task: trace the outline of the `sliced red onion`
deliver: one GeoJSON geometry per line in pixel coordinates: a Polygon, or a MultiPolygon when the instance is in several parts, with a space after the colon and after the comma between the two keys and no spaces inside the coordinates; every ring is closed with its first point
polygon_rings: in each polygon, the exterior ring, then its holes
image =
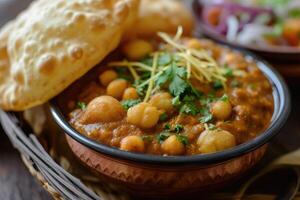
{"type": "Polygon", "coordinates": [[[237,41],[242,44],[246,44],[261,43],[265,43],[264,35],[269,33],[272,32],[272,27],[268,27],[263,25],[257,24],[247,24],[241,32],[237,35],[236,40],[237,41]]]}
{"type": "Polygon", "coordinates": [[[241,13],[245,13],[249,15],[249,19],[245,21],[240,21],[238,30],[241,31],[244,27],[247,24],[251,23],[255,20],[257,16],[264,14],[270,15],[270,18],[273,19],[275,15],[272,9],[268,8],[260,7],[255,7],[247,6],[236,3],[228,2],[223,0],[222,3],[205,4],[203,8],[202,16],[204,23],[212,27],[216,32],[220,34],[226,35],[228,28],[227,24],[229,16],[235,16],[241,13]],[[222,12],[220,16],[220,22],[218,26],[214,27],[211,26],[211,25],[208,20],[208,15],[211,9],[213,9],[214,8],[218,8],[222,10],[222,12]]]}
{"type": "Polygon", "coordinates": [[[228,41],[232,41],[236,40],[237,35],[239,31],[239,23],[238,19],[234,16],[230,16],[229,18],[228,16],[227,25],[228,29],[226,37],[228,41]]]}

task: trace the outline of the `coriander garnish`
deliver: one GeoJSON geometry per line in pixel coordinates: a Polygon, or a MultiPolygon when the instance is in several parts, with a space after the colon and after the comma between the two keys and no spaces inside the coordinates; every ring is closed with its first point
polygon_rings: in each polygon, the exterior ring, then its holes
{"type": "Polygon", "coordinates": [[[168,123],[164,125],[164,129],[166,130],[170,130],[171,129],[171,125],[168,123]]]}
{"type": "Polygon", "coordinates": [[[78,101],[80,102],[77,102],[77,107],[81,109],[82,110],[86,109],[87,106],[86,103],[82,102],[78,101]]]}
{"type": "Polygon", "coordinates": [[[176,124],[173,131],[176,133],[178,133],[182,132],[184,128],[183,125],[179,124],[176,124]]]}
{"type": "Polygon", "coordinates": [[[227,102],[229,99],[228,95],[226,94],[224,94],[220,99],[220,101],[227,102]]]}
{"type": "Polygon", "coordinates": [[[168,115],[166,113],[162,113],[164,114],[161,114],[159,120],[162,121],[162,122],[167,120],[168,119],[168,115]]]}
{"type": "Polygon", "coordinates": [[[108,65],[117,68],[127,67],[128,70],[134,78],[135,86],[139,94],[144,95],[144,102],[147,102],[154,91],[161,88],[161,87],[168,88],[169,92],[175,97],[183,98],[184,96],[188,96],[194,93],[193,95],[197,96],[196,91],[192,86],[189,81],[191,79],[197,80],[203,83],[218,83],[218,88],[224,88],[227,79],[226,76],[230,76],[232,73],[231,69],[225,69],[225,75],[224,72],[224,68],[219,66],[215,60],[203,49],[195,49],[186,47],[179,42],[182,32],[182,27],[179,27],[176,35],[173,39],[167,33],[158,33],[158,35],[165,43],[165,51],[163,47],[162,50],[154,52],[144,59],[140,61],[130,62],[131,61],[112,62],[108,65]],[[168,48],[173,50],[169,52],[168,48]]]}
{"type": "Polygon", "coordinates": [[[134,100],[123,100],[121,103],[125,110],[126,109],[127,110],[132,107],[142,102],[140,99],[136,99],[134,100]]]}
{"type": "Polygon", "coordinates": [[[183,135],[177,134],[176,136],[178,141],[180,141],[184,146],[185,144],[185,146],[189,144],[189,141],[187,137],[183,135]]]}
{"type": "Polygon", "coordinates": [[[160,144],[161,143],[163,142],[169,137],[170,137],[171,134],[167,132],[163,132],[159,134],[158,134],[156,138],[160,144]]]}
{"type": "Polygon", "coordinates": [[[149,135],[143,135],[142,137],[143,141],[150,142],[153,140],[153,136],[149,135]]]}

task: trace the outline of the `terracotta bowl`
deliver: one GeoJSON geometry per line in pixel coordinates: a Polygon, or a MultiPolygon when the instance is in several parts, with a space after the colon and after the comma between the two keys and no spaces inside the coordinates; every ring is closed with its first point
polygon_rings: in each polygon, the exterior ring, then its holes
{"type": "Polygon", "coordinates": [[[202,5],[203,0],[194,0],[193,3],[193,10],[197,23],[197,32],[202,34],[214,40],[227,45],[237,48],[249,50],[253,52],[271,62],[274,63],[274,62],[279,63],[288,63],[288,64],[292,63],[296,64],[299,63],[300,59],[300,48],[294,47],[272,46],[266,46],[250,45],[252,44],[246,45],[233,41],[228,41],[224,35],[218,33],[212,28],[210,26],[203,22],[202,17],[203,6],[202,5]]]}
{"type": "Polygon", "coordinates": [[[70,147],[76,156],[86,165],[107,181],[120,185],[135,196],[146,198],[181,197],[181,195],[187,196],[191,194],[204,192],[225,185],[238,178],[260,160],[266,151],[267,145],[271,138],[275,136],[284,124],[289,114],[290,108],[290,97],[288,89],[285,83],[279,74],[270,66],[256,57],[247,53],[246,58],[254,60],[262,71],[272,84],[273,88],[273,93],[275,104],[274,113],[270,125],[266,131],[254,139],[248,142],[228,150],[211,154],[188,156],[175,156],[165,157],[152,155],[131,153],[101,144],[86,137],[75,130],[68,122],[55,100],[52,101],[50,108],[54,119],[67,135],[67,140],[70,147]]]}

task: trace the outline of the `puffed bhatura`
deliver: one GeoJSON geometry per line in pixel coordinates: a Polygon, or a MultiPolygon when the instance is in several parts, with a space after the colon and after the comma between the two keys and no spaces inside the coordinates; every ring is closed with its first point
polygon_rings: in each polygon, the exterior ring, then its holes
{"type": "Polygon", "coordinates": [[[165,32],[171,34],[176,34],[177,28],[178,26],[182,26],[184,31],[184,35],[191,35],[194,28],[194,20],[192,15],[190,11],[187,7],[183,5],[183,3],[177,0],[141,0],[138,19],[135,21],[134,27],[127,32],[125,37],[134,38],[132,37],[147,38],[155,37],[157,32],[162,31],[160,32],[165,32]]]}
{"type": "Polygon", "coordinates": [[[136,19],[139,4],[139,0],[71,0],[73,1],[61,0],[49,1],[43,0],[39,0],[33,2],[28,9],[22,13],[7,27],[2,30],[0,37],[1,46],[0,65],[1,63],[0,86],[0,107],[6,110],[23,110],[44,103],[62,91],[69,85],[84,74],[98,63],[118,45],[125,30],[127,30],[136,19]]]}

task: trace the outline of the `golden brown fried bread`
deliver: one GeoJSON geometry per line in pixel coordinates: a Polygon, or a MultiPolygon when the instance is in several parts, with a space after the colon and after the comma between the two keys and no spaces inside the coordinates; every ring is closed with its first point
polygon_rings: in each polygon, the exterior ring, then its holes
{"type": "MultiPolygon", "coordinates": [[[[7,30],[3,30],[0,35],[3,41],[7,39],[7,52],[10,63],[10,67],[0,67],[0,107],[6,110],[23,110],[44,103],[59,93],[97,64],[109,53],[116,48],[119,43],[124,31],[129,27],[131,22],[135,20],[140,0],[55,0],[51,1],[47,0],[37,0],[31,4],[29,8],[17,17],[12,26],[4,29],[10,29],[10,34],[7,38],[7,30]]],[[[0,63],[5,62],[5,54],[0,63]]],[[[6,51],[2,49],[2,55],[6,51]]]]}
{"type": "Polygon", "coordinates": [[[157,32],[161,31],[166,32],[171,34],[175,34],[177,30],[178,26],[182,26],[184,31],[184,35],[190,35],[194,27],[194,21],[193,17],[191,13],[185,5],[181,1],[175,0],[141,0],[141,3],[139,11],[139,16],[137,21],[132,28],[126,35],[127,38],[136,37],[144,37],[144,38],[156,36],[157,32]]]}
{"type": "MultiPolygon", "coordinates": [[[[3,27],[0,33],[0,88],[2,84],[5,84],[5,80],[7,75],[9,71],[9,65],[10,67],[7,51],[7,42],[10,31],[11,32],[13,25],[12,23],[9,23],[3,27]]],[[[0,97],[1,99],[1,95],[0,97]]]]}

